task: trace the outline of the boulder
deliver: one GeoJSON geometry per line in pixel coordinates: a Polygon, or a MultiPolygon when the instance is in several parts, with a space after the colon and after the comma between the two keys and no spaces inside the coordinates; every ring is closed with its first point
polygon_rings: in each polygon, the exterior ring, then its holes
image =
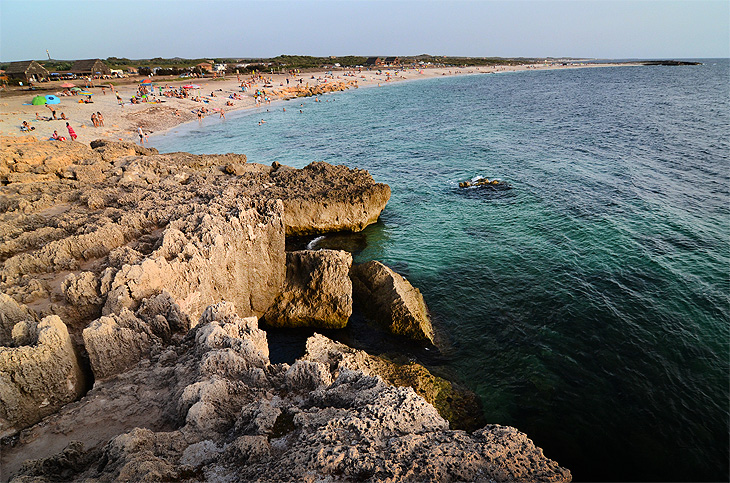
{"type": "Polygon", "coordinates": [[[161,339],[154,334],[150,326],[124,307],[119,313],[101,317],[90,324],[82,333],[84,344],[87,351],[95,379],[102,380],[120,373],[136,365],[140,360],[149,356],[153,345],[161,346],[161,339]]]}
{"type": "Polygon", "coordinates": [[[305,250],[287,253],[286,285],[264,316],[267,324],[276,327],[301,327],[342,328],[346,325],[352,313],[352,284],[349,277],[349,273],[352,263],[352,256],[348,252],[332,250],[305,250]]]}
{"type": "Polygon", "coordinates": [[[0,293],[0,346],[10,346],[12,343],[12,335],[13,327],[18,323],[24,321],[36,321],[35,314],[25,306],[17,303],[14,299],[4,293],[0,293]]]}
{"type": "Polygon", "coordinates": [[[79,397],[85,389],[85,377],[80,367],[68,332],[65,325],[58,316],[49,316],[37,323],[32,320],[21,321],[13,328],[13,334],[17,347],[0,347],[0,438],[15,434],[22,429],[36,423],[46,416],[79,397]]]}
{"type": "Polygon", "coordinates": [[[369,317],[382,324],[392,333],[409,337],[418,341],[434,343],[434,337],[433,330],[423,296],[418,289],[413,287],[406,279],[378,261],[372,261],[352,267],[351,275],[353,286],[353,293],[355,301],[369,317]]]}

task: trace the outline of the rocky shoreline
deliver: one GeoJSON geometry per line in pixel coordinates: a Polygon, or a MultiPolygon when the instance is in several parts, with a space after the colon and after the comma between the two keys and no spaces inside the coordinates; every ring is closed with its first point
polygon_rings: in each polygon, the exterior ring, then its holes
{"type": "Polygon", "coordinates": [[[477,399],[414,363],[399,364],[346,346],[316,333],[307,340],[306,354],[292,364],[271,364],[266,333],[258,326],[334,328],[346,325],[356,304],[364,308],[368,319],[392,333],[432,345],[435,336],[422,295],[406,279],[377,261],[356,266],[349,253],[335,250],[285,251],[286,236],[360,230],[377,219],[390,197],[390,187],[375,182],[368,172],[316,162],[302,169],[247,163],[244,155],[161,154],[126,142],[46,143],[27,138],[0,138],[0,438],[0,478],[4,481],[207,481],[356,481],[570,481],[570,472],[545,456],[524,434],[513,428],[491,425],[466,433],[478,408],[477,399]]]}

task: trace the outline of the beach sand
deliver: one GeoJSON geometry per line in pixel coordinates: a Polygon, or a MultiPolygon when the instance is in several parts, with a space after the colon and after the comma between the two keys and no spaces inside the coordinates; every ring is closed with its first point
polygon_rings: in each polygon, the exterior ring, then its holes
{"type": "MultiPolygon", "coordinates": [[[[242,92],[241,82],[251,80],[250,76],[240,75],[240,83],[235,74],[222,78],[191,79],[183,81],[174,81],[152,77],[155,88],[168,86],[175,89],[190,83],[200,85],[191,93],[206,99],[208,103],[158,95],[152,98],[163,102],[129,103],[144,76],[115,87],[125,104],[119,105],[116,96],[108,87],[108,81],[94,81],[97,86],[91,88],[93,104],[78,103],[84,96],[60,97],[60,104],[53,105],[59,118],[63,112],[69,120],[36,120],[36,113],[42,118],[51,116],[51,111],[45,105],[29,105],[35,95],[59,94],[64,90],[60,86],[64,81],[39,84],[45,89],[40,92],[20,91],[0,93],[0,136],[27,135],[20,128],[23,121],[27,121],[35,129],[29,133],[41,140],[48,140],[55,131],[68,139],[67,121],[79,137],[75,141],[87,144],[96,139],[121,140],[139,142],[138,130],[140,126],[146,134],[158,134],[185,122],[198,120],[197,110],[204,106],[209,110],[205,117],[220,118],[218,109],[222,108],[227,112],[255,107],[254,93],[259,89],[266,89],[267,95],[274,101],[292,97],[280,92],[287,87],[320,85],[341,82],[350,84],[349,88],[376,87],[402,81],[445,76],[527,70],[538,70],[598,67],[616,64],[559,65],[533,64],[516,66],[419,68],[398,69],[366,70],[338,70],[329,75],[325,71],[304,73],[294,78],[281,73],[265,76],[272,88],[266,88],[264,82],[253,83],[247,92],[242,92]],[[90,117],[94,112],[100,112],[104,118],[104,127],[94,127],[90,117]],[[229,99],[229,95],[236,93],[242,99],[229,99]],[[226,101],[231,101],[234,106],[226,106],[226,101]],[[285,84],[288,76],[291,84],[285,84]]],[[[82,88],[84,80],[78,79],[71,82],[82,88]]]]}

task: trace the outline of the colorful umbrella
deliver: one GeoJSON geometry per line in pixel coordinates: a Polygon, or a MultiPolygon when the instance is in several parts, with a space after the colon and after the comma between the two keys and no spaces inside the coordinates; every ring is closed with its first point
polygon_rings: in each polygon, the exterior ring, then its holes
{"type": "Polygon", "coordinates": [[[182,87],[186,89],[190,89],[195,87],[194,86],[189,84],[187,85],[183,85],[182,87]]]}
{"type": "Polygon", "coordinates": [[[82,89],[78,87],[74,87],[70,90],[75,91],[81,91],[82,89]]]}
{"type": "Polygon", "coordinates": [[[39,96],[35,96],[32,100],[32,105],[45,105],[47,102],[46,98],[44,96],[38,95],[39,96]]]}
{"type": "Polygon", "coordinates": [[[79,93],[82,95],[90,96],[93,95],[91,92],[85,91],[80,91],[79,93]]]}
{"type": "Polygon", "coordinates": [[[67,82],[60,85],[61,88],[68,88],[75,87],[75,84],[67,82]]]}
{"type": "Polygon", "coordinates": [[[140,82],[142,84],[150,84],[152,83],[151,79],[147,78],[140,82]]]}
{"type": "Polygon", "coordinates": [[[47,102],[47,104],[60,104],[60,99],[57,97],[53,95],[46,95],[45,98],[47,102]]]}

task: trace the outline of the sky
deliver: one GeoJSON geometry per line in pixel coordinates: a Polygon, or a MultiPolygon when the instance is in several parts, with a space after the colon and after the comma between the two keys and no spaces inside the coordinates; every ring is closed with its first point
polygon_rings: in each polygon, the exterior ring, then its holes
{"type": "Polygon", "coordinates": [[[313,0],[279,0],[257,1],[235,0],[83,0],[0,0],[0,61],[47,59],[46,49],[53,59],[71,59],[122,57],[133,59],[166,58],[248,58],[273,57],[281,54],[324,56],[359,55],[363,56],[416,55],[421,54],[484,57],[561,57],[631,59],[730,57],[730,0],[639,1],[635,0],[473,0],[469,1],[313,0]]]}

